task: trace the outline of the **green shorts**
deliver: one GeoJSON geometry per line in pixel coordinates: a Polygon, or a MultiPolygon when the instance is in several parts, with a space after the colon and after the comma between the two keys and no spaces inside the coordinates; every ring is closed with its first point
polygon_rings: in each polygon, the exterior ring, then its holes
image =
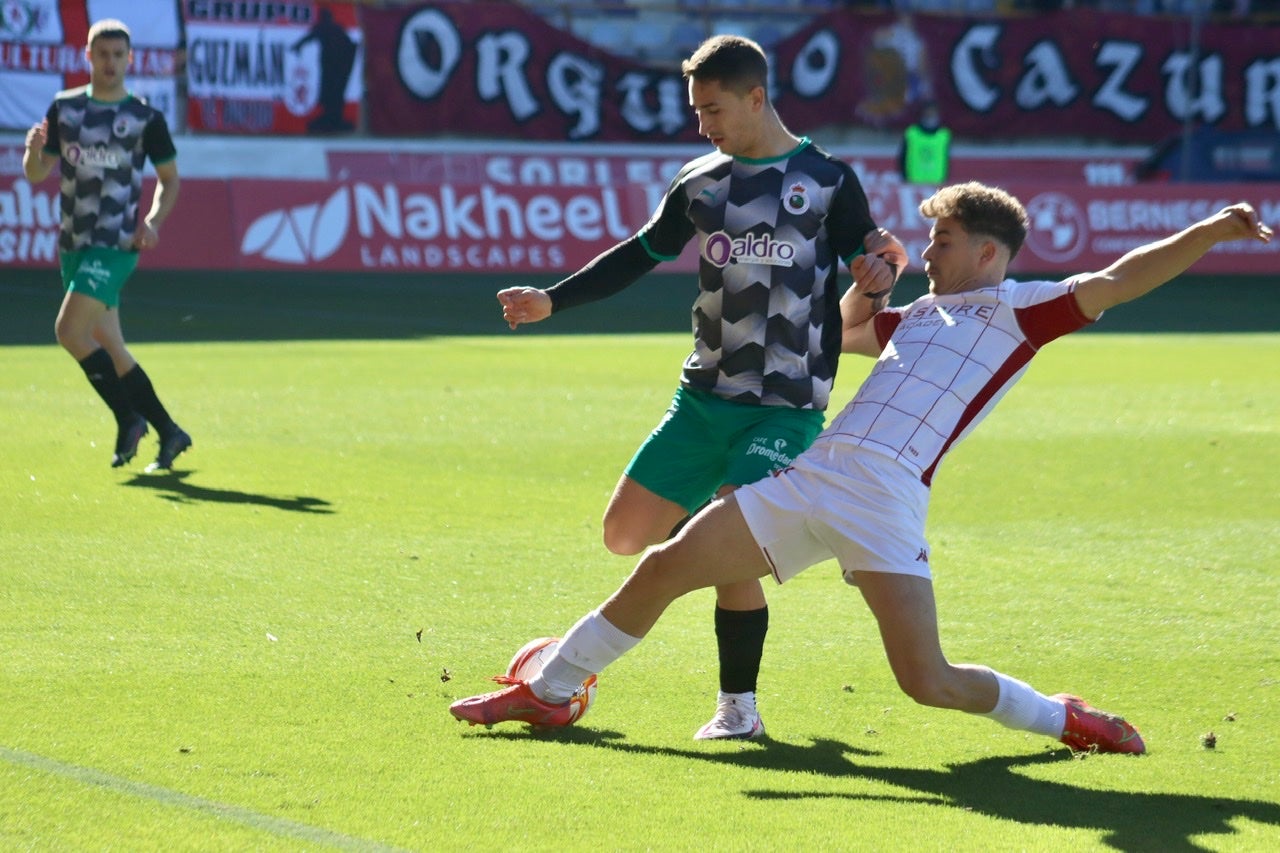
{"type": "Polygon", "coordinates": [[[103,303],[109,308],[118,307],[120,294],[125,283],[135,270],[139,261],[139,253],[101,247],[89,247],[81,250],[59,253],[62,282],[65,290],[91,297],[103,303]]]}
{"type": "Polygon", "coordinates": [[[627,476],[664,499],[672,501],[692,513],[713,497],[723,484],[738,486],[753,482],[791,464],[795,457],[808,447],[824,426],[825,415],[822,411],[778,406],[763,406],[731,402],[710,393],[679,387],[665,416],[635,454],[625,470],[627,476]]]}

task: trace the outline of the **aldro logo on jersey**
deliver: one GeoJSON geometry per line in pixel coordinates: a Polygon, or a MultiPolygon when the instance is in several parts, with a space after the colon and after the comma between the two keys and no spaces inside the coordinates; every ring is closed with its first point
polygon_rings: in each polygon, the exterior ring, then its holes
{"type": "Polygon", "coordinates": [[[84,146],[73,143],[66,147],[64,154],[65,159],[74,167],[79,168],[108,170],[121,168],[127,161],[116,151],[104,145],[84,146]]]}
{"type": "Polygon", "coordinates": [[[722,268],[731,263],[752,263],[779,266],[792,266],[796,254],[795,246],[788,242],[776,240],[768,234],[758,236],[750,234],[734,239],[722,230],[708,236],[703,248],[703,256],[716,267],[722,268]]]}

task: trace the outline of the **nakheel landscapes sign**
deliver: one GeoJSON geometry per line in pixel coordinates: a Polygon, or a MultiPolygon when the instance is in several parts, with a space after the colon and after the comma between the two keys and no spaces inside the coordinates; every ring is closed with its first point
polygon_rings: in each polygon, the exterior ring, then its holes
{"type": "MultiPolygon", "coordinates": [[[[143,266],[158,269],[336,271],[376,273],[568,273],[634,233],[646,223],[683,159],[664,147],[620,152],[569,145],[529,153],[482,152],[472,146],[411,155],[363,150],[331,153],[329,180],[183,179],[182,200],[163,230],[161,246],[142,255],[143,266]]],[[[1280,222],[1280,184],[1132,184],[1088,186],[1068,176],[1052,180],[1012,177],[1003,184],[1024,201],[1031,219],[1031,233],[1011,268],[1016,277],[1065,275],[1103,268],[1126,251],[1180,229],[1238,200],[1251,201],[1266,222],[1280,222]]],[[[0,146],[0,265],[56,267],[60,204],[56,177],[32,187],[21,174],[22,146],[0,146]]],[[[930,228],[917,209],[932,187],[901,184],[880,161],[859,160],[874,220],[903,239],[917,273],[930,228]]],[[[790,247],[763,233],[748,235],[709,234],[702,247],[694,239],[678,259],[661,265],[658,271],[693,273],[701,250],[707,263],[787,264],[790,247]]],[[[1280,261],[1280,243],[1236,242],[1215,247],[1191,272],[1272,274],[1280,261]]]]}
{"type": "Polygon", "coordinates": [[[322,269],[388,271],[557,272],[580,264],[632,234],[645,220],[643,191],[635,188],[587,187],[536,187],[427,185],[409,186],[396,183],[357,181],[339,185],[304,182],[241,183],[232,189],[232,205],[244,230],[238,241],[243,266],[258,268],[307,267],[322,269]]]}

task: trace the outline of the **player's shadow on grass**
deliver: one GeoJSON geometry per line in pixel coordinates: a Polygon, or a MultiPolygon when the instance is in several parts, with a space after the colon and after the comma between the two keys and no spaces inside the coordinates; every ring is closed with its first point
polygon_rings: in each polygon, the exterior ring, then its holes
{"type": "MultiPolygon", "coordinates": [[[[853,766],[853,774],[924,794],[924,802],[967,810],[1023,824],[1100,831],[1102,843],[1119,850],[1197,851],[1213,849],[1196,843],[1195,837],[1205,835],[1232,836],[1238,831],[1229,822],[1242,818],[1280,828],[1280,804],[1261,800],[1086,788],[1014,772],[1014,768],[1075,760],[1061,750],[1033,755],[993,757],[937,769],[864,766],[853,766]]],[[[837,791],[794,792],[763,789],[745,792],[748,797],[759,800],[824,799],[877,800],[881,797],[837,791]]],[[[1112,761],[1142,761],[1130,756],[1088,756],[1085,760],[1112,761]]]]}
{"type": "Polygon", "coordinates": [[[305,496],[281,497],[199,485],[188,481],[193,471],[170,471],[161,473],[139,474],[124,482],[125,486],[155,490],[162,499],[178,503],[221,503],[259,505],[287,511],[315,514],[331,514],[335,512],[330,502],[321,498],[305,496]]]}
{"type": "MultiPolygon", "coordinates": [[[[884,793],[857,793],[840,790],[784,791],[761,788],[744,792],[748,798],[761,801],[825,799],[929,805],[961,809],[1027,825],[1096,831],[1102,833],[1102,843],[1119,850],[1197,851],[1210,849],[1193,840],[1202,835],[1231,836],[1237,832],[1230,822],[1241,818],[1280,828],[1280,803],[1258,800],[1086,788],[1018,773],[1017,768],[1084,760],[1125,762],[1145,759],[1129,756],[1089,756],[1075,759],[1063,748],[1031,755],[997,756],[935,769],[884,766],[858,758],[874,758],[881,754],[832,739],[817,739],[806,745],[785,743],[767,738],[737,744],[732,752],[659,747],[627,743],[620,732],[572,728],[538,733],[544,739],[649,755],[655,754],[767,771],[802,772],[835,778],[872,780],[898,790],[884,793]]],[[[500,736],[528,739],[528,732],[503,732],[500,736]]]]}

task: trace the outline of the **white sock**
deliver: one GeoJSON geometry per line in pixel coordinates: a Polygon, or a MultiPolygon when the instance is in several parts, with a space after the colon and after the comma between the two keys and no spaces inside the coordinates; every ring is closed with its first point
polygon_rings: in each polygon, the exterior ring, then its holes
{"type": "Polygon", "coordinates": [[[1066,710],[1063,704],[1040,693],[1026,683],[1006,675],[993,671],[999,687],[999,697],[995,708],[985,715],[1010,728],[1029,731],[1059,739],[1065,726],[1066,710]]]}
{"type": "Polygon", "coordinates": [[[564,636],[557,649],[537,676],[529,682],[530,689],[542,700],[555,704],[566,702],[588,677],[601,671],[639,643],[641,639],[624,633],[611,624],[597,609],[580,619],[564,636]]]}

